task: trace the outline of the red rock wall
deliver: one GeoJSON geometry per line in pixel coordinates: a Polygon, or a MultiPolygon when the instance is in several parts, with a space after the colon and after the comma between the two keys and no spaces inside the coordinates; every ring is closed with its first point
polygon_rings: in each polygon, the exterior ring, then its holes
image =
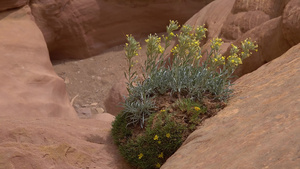
{"type": "Polygon", "coordinates": [[[202,9],[189,20],[186,23],[194,26],[206,24],[208,31],[208,43],[204,44],[203,50],[209,50],[209,44],[211,39],[217,37],[221,37],[225,42],[221,49],[221,53],[228,57],[231,43],[239,45],[241,41],[249,37],[254,41],[256,41],[259,47],[258,52],[254,52],[251,57],[244,60],[243,64],[239,66],[235,73],[240,76],[255,70],[264,64],[280,56],[289,49],[300,42],[300,0],[286,0],[282,1],[272,0],[268,1],[240,0],[216,0],[202,9]]]}
{"type": "Polygon", "coordinates": [[[66,92],[64,81],[56,75],[50,61],[46,43],[42,34],[30,14],[31,10],[28,6],[23,6],[25,7],[15,10],[11,10],[0,13],[0,51],[1,55],[0,60],[0,116],[11,116],[16,117],[20,116],[29,117],[55,117],[76,118],[76,114],[69,102],[69,99],[66,92]]]}
{"type": "Polygon", "coordinates": [[[111,47],[122,44],[125,40],[125,34],[134,34],[136,38],[143,37],[151,33],[157,33],[165,31],[165,27],[169,22],[170,19],[177,20],[183,23],[212,0],[201,0],[197,1],[191,0],[170,0],[148,1],[143,2],[139,1],[83,0],[85,1],[56,0],[43,1],[39,0],[31,0],[30,5],[37,24],[43,33],[47,43],[51,58],[53,59],[80,58],[86,58],[98,54],[111,47]]]}
{"type": "Polygon", "coordinates": [[[300,71],[300,43],[292,48],[280,57],[261,67],[257,70],[238,79],[233,87],[236,92],[232,99],[229,101],[228,106],[221,111],[215,116],[205,121],[203,125],[189,136],[178,151],[172,156],[167,161],[161,168],[164,169],[180,169],[184,168],[195,169],[207,168],[211,169],[230,168],[296,168],[300,163],[299,157],[300,125],[300,101],[299,103],[300,71]]]}
{"type": "Polygon", "coordinates": [[[18,8],[23,6],[29,3],[27,2],[30,0],[1,0],[0,3],[0,11],[4,11],[10,9],[18,8]]]}

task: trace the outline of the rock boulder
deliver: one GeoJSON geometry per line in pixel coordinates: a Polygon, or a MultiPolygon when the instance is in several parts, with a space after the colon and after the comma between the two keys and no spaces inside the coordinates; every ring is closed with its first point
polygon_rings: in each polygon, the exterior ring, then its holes
{"type": "Polygon", "coordinates": [[[64,82],[61,78],[58,77],[54,71],[50,61],[46,44],[43,36],[41,32],[34,22],[33,18],[30,14],[30,9],[27,5],[22,8],[17,10],[11,10],[0,13],[0,51],[1,55],[0,60],[0,116],[11,116],[44,117],[55,117],[76,118],[76,114],[69,101],[64,82]]]}
{"type": "Polygon", "coordinates": [[[236,81],[234,86],[235,92],[234,97],[229,101],[228,106],[214,117],[206,120],[202,126],[190,135],[177,152],[167,160],[161,169],[178,169],[187,168],[191,169],[206,168],[214,169],[221,168],[294,168],[300,165],[299,153],[300,149],[300,97],[299,93],[300,87],[300,44],[298,44],[280,57],[261,67],[257,70],[242,77],[236,81]]]}

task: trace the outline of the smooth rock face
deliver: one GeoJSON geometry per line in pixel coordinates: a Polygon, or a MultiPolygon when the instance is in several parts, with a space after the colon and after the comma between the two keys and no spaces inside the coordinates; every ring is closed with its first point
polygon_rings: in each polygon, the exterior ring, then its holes
{"type": "Polygon", "coordinates": [[[190,135],[183,145],[162,167],[162,169],[179,169],[186,168],[193,169],[206,168],[210,169],[219,168],[297,168],[300,164],[300,93],[300,43],[280,57],[263,66],[257,70],[242,77],[236,81],[234,87],[235,91],[235,95],[229,102],[228,106],[214,117],[206,120],[202,126],[190,135]]]}
{"type": "Polygon", "coordinates": [[[0,13],[0,51],[1,55],[0,60],[0,116],[9,116],[46,117],[61,117],[76,118],[76,114],[69,102],[69,100],[63,80],[56,75],[52,67],[49,57],[46,44],[42,34],[34,22],[32,17],[30,14],[30,8],[26,6],[18,10],[8,10],[10,11],[0,13]]]}
{"type": "Polygon", "coordinates": [[[62,119],[58,119],[52,120],[48,118],[30,118],[22,116],[20,117],[13,117],[1,116],[0,121],[0,169],[48,169],[52,168],[57,169],[84,169],[88,168],[101,169],[129,169],[119,154],[117,149],[113,142],[110,135],[111,123],[114,118],[112,115],[105,113],[99,116],[99,120],[91,119],[74,119],[70,120],[62,119]]]}
{"type": "Polygon", "coordinates": [[[98,54],[111,47],[117,45],[124,43],[126,34],[133,34],[138,38],[150,32],[157,33],[165,31],[165,27],[169,22],[170,19],[177,20],[183,23],[190,17],[212,0],[202,0],[198,1],[190,0],[181,1],[175,0],[145,1],[146,2],[134,1],[129,1],[132,3],[120,3],[121,1],[89,0],[76,1],[62,0],[64,1],[51,0],[45,1],[39,0],[31,0],[30,5],[37,24],[43,33],[47,43],[51,58],[55,59],[76,58],[86,58],[98,54]]]}
{"type": "Polygon", "coordinates": [[[18,8],[23,6],[27,4],[28,4],[28,0],[1,0],[0,3],[0,11],[8,10],[9,9],[18,8]]]}
{"type": "Polygon", "coordinates": [[[113,115],[106,113],[98,114],[96,119],[78,119],[77,115],[70,103],[66,91],[64,81],[56,75],[51,64],[46,44],[43,36],[30,14],[31,10],[27,5],[22,8],[17,10],[11,10],[0,13],[0,94],[0,169],[48,169],[52,168],[67,169],[80,169],[84,168],[107,169],[125,169],[129,168],[118,153],[117,149],[113,143],[110,135],[111,123],[114,119],[113,115]]]}

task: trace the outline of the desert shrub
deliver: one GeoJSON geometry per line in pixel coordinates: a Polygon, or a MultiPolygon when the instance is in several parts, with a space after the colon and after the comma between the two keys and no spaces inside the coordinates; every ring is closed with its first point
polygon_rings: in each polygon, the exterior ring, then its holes
{"type": "Polygon", "coordinates": [[[204,119],[213,115],[219,110],[224,107],[224,103],[230,96],[232,92],[230,79],[234,71],[243,60],[251,55],[251,50],[256,50],[257,46],[248,39],[242,42],[241,49],[233,45],[230,52],[230,56],[226,57],[220,54],[220,46],[223,44],[222,39],[218,38],[211,40],[211,50],[205,53],[206,59],[202,58],[203,54],[200,45],[202,39],[206,37],[206,33],[207,29],[203,26],[195,28],[188,25],[183,26],[179,34],[173,32],[179,28],[177,21],[171,21],[167,28],[167,32],[166,36],[151,35],[145,40],[147,44],[147,58],[142,69],[142,79],[138,79],[137,72],[133,69],[135,65],[133,58],[138,55],[140,44],[136,41],[132,35],[127,35],[128,43],[125,44],[125,53],[128,63],[128,70],[124,73],[127,80],[127,88],[129,95],[126,99],[124,105],[124,110],[118,115],[113,123],[112,134],[115,142],[118,146],[121,153],[128,162],[134,166],[140,168],[159,168],[179,147],[185,139],[204,119]],[[178,38],[178,44],[167,53],[170,42],[174,38],[178,38]],[[171,55],[171,57],[165,57],[171,55]]]}

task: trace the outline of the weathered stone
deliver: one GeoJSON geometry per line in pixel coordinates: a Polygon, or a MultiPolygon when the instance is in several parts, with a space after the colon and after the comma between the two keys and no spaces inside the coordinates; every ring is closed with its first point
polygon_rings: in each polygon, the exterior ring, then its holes
{"type": "Polygon", "coordinates": [[[294,168],[300,165],[299,153],[300,149],[300,97],[299,93],[300,89],[300,43],[280,57],[263,66],[257,70],[242,77],[235,82],[235,95],[229,102],[227,107],[215,116],[205,121],[203,125],[197,130],[191,134],[181,147],[162,167],[162,169],[178,169],[187,168],[191,169],[206,168],[214,169],[223,168],[294,168]]]}
{"type": "Polygon", "coordinates": [[[76,110],[79,118],[85,118],[83,119],[90,118],[92,117],[92,110],[89,108],[77,108],[76,110]]]}
{"type": "Polygon", "coordinates": [[[57,168],[62,169],[85,169],[89,168],[104,169],[130,169],[124,161],[113,142],[110,131],[111,129],[111,123],[113,119],[112,115],[106,115],[108,114],[100,116],[99,120],[93,119],[61,119],[57,118],[54,120],[47,118],[32,118],[24,116],[17,117],[5,116],[1,115],[0,122],[0,169],[28,169],[32,168],[41,169],[57,168]]]}
{"type": "Polygon", "coordinates": [[[207,42],[213,38],[220,36],[222,28],[222,27],[227,19],[228,15],[232,14],[231,13],[232,8],[234,4],[235,0],[216,0],[206,6],[197,13],[192,17],[184,24],[187,24],[193,26],[201,26],[205,24],[205,26],[209,31],[207,37],[207,42]]]}
{"type": "Polygon", "coordinates": [[[1,0],[0,3],[0,11],[4,11],[10,9],[19,8],[25,6],[27,3],[28,5],[28,0],[1,0]]]}
{"type": "Polygon", "coordinates": [[[128,94],[126,87],[126,79],[124,78],[117,83],[110,89],[108,96],[104,102],[105,107],[106,111],[107,112],[111,114],[116,115],[120,113],[123,109],[122,104],[125,100],[124,96],[127,96],[128,94]]]}
{"type": "Polygon", "coordinates": [[[101,114],[104,113],[104,109],[102,108],[96,108],[97,113],[101,114]]]}
{"type": "Polygon", "coordinates": [[[266,0],[268,1],[260,0],[236,0],[232,11],[234,14],[237,13],[251,11],[261,11],[273,18],[277,17],[281,15],[286,3],[290,0],[279,0],[281,1],[275,0],[266,0]]]}
{"type": "Polygon", "coordinates": [[[75,1],[65,0],[58,1],[54,0],[43,1],[39,0],[31,0],[30,4],[37,23],[44,35],[47,43],[51,58],[55,59],[74,58],[86,58],[98,54],[111,47],[125,43],[125,34],[134,34],[137,38],[153,32],[158,33],[164,31],[170,19],[178,20],[180,23],[184,23],[189,18],[212,0],[198,0],[200,1],[188,0],[183,1],[173,0],[147,1],[140,4],[136,1],[130,1],[130,5],[126,3],[120,3],[120,1],[92,0],[79,0],[75,1]]]}
{"type": "Polygon", "coordinates": [[[42,34],[34,22],[30,13],[30,8],[26,6],[18,10],[11,10],[0,13],[0,42],[0,51],[1,55],[0,60],[0,115],[10,116],[17,117],[15,116],[40,117],[60,117],[77,118],[76,113],[70,104],[68,96],[66,92],[64,81],[56,75],[50,61],[46,44],[42,34]]]}
{"type": "Polygon", "coordinates": [[[227,19],[222,28],[221,37],[226,40],[235,40],[239,38],[245,33],[250,30],[258,26],[267,21],[270,20],[270,16],[261,11],[250,11],[248,12],[242,12],[235,14],[230,14],[227,19]]]}
{"type": "Polygon", "coordinates": [[[283,13],[282,23],[282,30],[286,40],[288,41],[291,46],[295,45],[299,43],[300,43],[300,1],[298,0],[291,0],[287,5],[283,13]]]}
{"type": "MultiPolygon", "coordinates": [[[[249,31],[236,40],[233,44],[240,46],[241,41],[247,38],[251,38],[252,41],[256,41],[256,44],[258,44],[258,52],[254,51],[252,55],[244,60],[242,65],[239,66],[235,72],[236,75],[241,76],[247,73],[249,73],[255,70],[264,64],[280,56],[284,53],[291,47],[285,39],[281,29],[282,25],[282,17],[277,17],[262,24],[249,31]]],[[[225,54],[227,57],[229,54],[229,48],[225,54]]]]}

